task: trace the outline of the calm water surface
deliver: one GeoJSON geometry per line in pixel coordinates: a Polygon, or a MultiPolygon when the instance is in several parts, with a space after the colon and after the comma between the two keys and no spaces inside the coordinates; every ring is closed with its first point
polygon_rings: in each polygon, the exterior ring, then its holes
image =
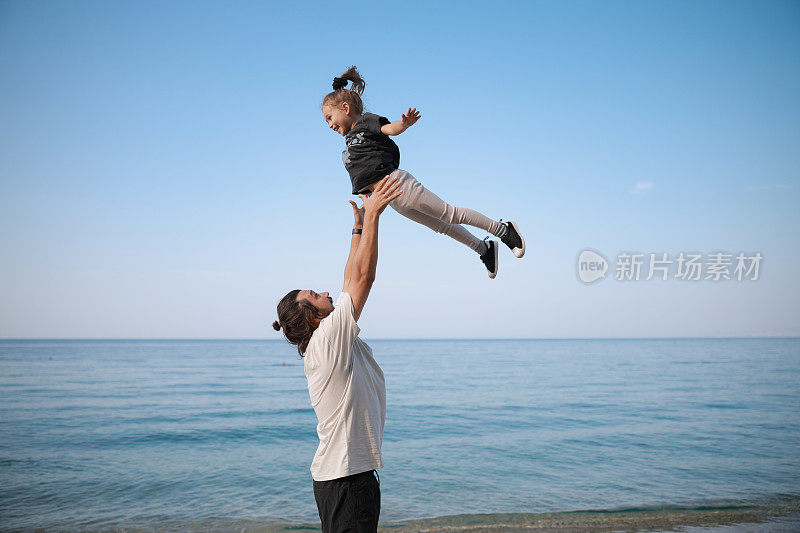
{"type": "MultiPolygon", "coordinates": [[[[745,500],[800,494],[800,339],[368,341],[386,374],[388,407],[384,443],[382,521],[392,521],[468,513],[528,513],[649,506],[700,505],[708,501],[745,500]]],[[[227,520],[260,523],[318,522],[309,468],[317,443],[315,414],[310,406],[302,364],[292,347],[281,341],[0,341],[0,528],[76,529],[227,520]]]]}

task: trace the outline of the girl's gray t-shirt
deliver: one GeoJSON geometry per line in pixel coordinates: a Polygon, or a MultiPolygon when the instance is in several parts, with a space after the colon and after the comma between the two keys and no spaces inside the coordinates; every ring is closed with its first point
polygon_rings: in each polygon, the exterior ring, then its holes
{"type": "Polygon", "coordinates": [[[378,181],[399,167],[400,157],[399,148],[390,137],[381,132],[381,126],[390,123],[387,118],[370,113],[364,113],[359,120],[345,136],[346,148],[343,152],[343,162],[351,178],[353,194],[363,193],[367,186],[378,181]]]}

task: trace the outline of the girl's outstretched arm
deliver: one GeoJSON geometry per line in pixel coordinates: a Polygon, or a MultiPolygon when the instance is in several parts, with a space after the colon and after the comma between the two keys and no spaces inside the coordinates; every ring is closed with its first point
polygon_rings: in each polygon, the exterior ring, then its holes
{"type": "Polygon", "coordinates": [[[409,108],[407,112],[403,114],[401,120],[395,121],[391,123],[383,125],[381,128],[381,132],[386,135],[399,135],[419,120],[421,117],[416,108],[409,108]]]}

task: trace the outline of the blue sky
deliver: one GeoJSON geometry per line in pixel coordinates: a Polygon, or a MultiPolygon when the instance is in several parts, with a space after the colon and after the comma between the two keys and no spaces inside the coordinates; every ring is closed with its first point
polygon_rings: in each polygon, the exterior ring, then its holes
{"type": "Polygon", "coordinates": [[[91,2],[0,1],[0,337],[280,338],[270,327],[278,299],[291,288],[340,291],[351,226],[349,179],[340,159],[344,140],[326,128],[318,107],[334,76],[355,63],[366,80],[365,107],[395,121],[410,105],[421,109],[422,119],[398,138],[402,166],[447,202],[519,222],[529,247],[522,261],[501,249],[499,275],[491,281],[472,251],[388,210],[382,220],[378,278],[360,324],[365,338],[542,337],[630,337],[800,335],[800,209],[800,2],[589,2],[441,3],[91,2]],[[611,263],[619,253],[761,253],[764,258],[758,281],[604,280],[585,285],[577,278],[576,256],[586,247],[601,252],[611,263]]]}

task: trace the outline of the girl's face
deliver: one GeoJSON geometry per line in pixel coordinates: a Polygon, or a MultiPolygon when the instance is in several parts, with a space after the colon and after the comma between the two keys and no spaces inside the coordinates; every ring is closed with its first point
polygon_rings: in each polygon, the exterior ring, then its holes
{"type": "Polygon", "coordinates": [[[343,136],[349,132],[359,117],[355,116],[347,102],[344,102],[338,105],[324,104],[322,110],[324,119],[331,129],[343,136]]]}

